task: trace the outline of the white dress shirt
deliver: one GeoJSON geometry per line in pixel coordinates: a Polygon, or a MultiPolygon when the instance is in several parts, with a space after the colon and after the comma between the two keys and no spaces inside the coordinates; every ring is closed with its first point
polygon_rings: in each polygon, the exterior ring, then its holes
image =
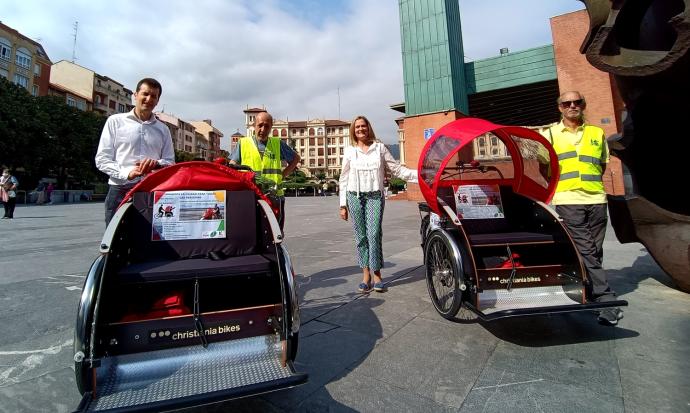
{"type": "Polygon", "coordinates": [[[98,169],[110,176],[109,185],[120,185],[133,184],[142,178],[138,177],[132,180],[128,180],[129,173],[135,168],[138,161],[147,158],[157,160],[160,167],[175,164],[175,155],[170,132],[166,125],[157,119],[153,113],[149,120],[143,121],[136,117],[133,110],[129,112],[111,115],[107,120],[101,135],[95,160],[98,169]]]}
{"type": "Polygon", "coordinates": [[[355,146],[346,147],[341,164],[342,168],[339,180],[340,190],[340,206],[346,206],[346,191],[359,192],[383,191],[384,187],[385,173],[386,168],[395,176],[406,181],[416,183],[418,179],[417,171],[401,166],[392,156],[384,144],[375,141],[366,152],[355,146]]]}

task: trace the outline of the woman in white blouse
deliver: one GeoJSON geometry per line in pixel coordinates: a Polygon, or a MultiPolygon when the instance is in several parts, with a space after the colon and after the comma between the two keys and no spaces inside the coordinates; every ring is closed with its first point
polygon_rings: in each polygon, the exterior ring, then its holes
{"type": "Polygon", "coordinates": [[[382,292],[386,289],[381,276],[381,269],[383,265],[382,242],[382,221],[385,199],[383,193],[386,168],[394,175],[404,180],[417,182],[417,171],[401,166],[382,143],[376,141],[375,134],[368,119],[363,116],[357,116],[350,125],[350,146],[345,149],[342,161],[342,168],[339,181],[340,189],[340,217],[346,221],[349,215],[352,219],[358,263],[363,272],[363,278],[357,289],[364,294],[373,289],[378,292],[382,292]]]}

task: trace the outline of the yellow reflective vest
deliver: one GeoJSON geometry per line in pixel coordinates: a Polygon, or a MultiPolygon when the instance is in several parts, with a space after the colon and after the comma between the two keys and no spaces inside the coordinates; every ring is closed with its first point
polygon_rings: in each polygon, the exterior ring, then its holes
{"type": "Polygon", "coordinates": [[[604,134],[601,128],[590,125],[585,125],[580,143],[576,147],[567,139],[560,139],[560,133],[550,128],[551,140],[559,161],[560,176],[556,192],[562,192],[576,189],[580,189],[594,193],[604,193],[604,188],[602,177],[603,170],[602,163],[604,156],[604,134]]]}
{"type": "Polygon", "coordinates": [[[283,196],[284,192],[280,186],[282,182],[281,156],[280,151],[280,138],[274,137],[269,137],[262,157],[252,137],[245,137],[240,139],[240,151],[241,163],[252,168],[256,174],[261,176],[276,183],[277,187],[276,195],[283,196]]]}

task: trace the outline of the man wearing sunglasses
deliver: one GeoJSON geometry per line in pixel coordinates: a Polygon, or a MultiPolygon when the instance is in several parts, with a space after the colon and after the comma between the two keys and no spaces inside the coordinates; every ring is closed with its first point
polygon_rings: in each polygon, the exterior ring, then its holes
{"type": "MultiPolygon", "coordinates": [[[[602,264],[603,258],[603,244],[607,223],[607,199],[602,177],[609,159],[608,148],[603,129],[585,122],[584,113],[586,102],[583,95],[576,91],[570,91],[562,94],[557,101],[562,117],[560,122],[547,130],[545,136],[552,144],[559,160],[560,177],[552,202],[557,212],[563,220],[582,258],[588,273],[589,283],[587,294],[589,301],[613,301],[617,295],[610,289],[602,264]]],[[[599,322],[608,325],[615,325],[623,316],[619,308],[606,308],[599,313],[599,322]]]]}

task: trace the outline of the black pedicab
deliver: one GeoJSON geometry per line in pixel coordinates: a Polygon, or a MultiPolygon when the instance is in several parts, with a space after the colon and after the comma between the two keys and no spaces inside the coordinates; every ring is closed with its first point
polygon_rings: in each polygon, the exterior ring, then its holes
{"type": "Polygon", "coordinates": [[[282,243],[282,234],[269,200],[253,181],[254,173],[243,173],[219,164],[207,162],[186,162],[165,168],[150,175],[131,190],[115,214],[103,237],[99,256],[92,265],[86,278],[78,310],[74,342],[76,383],[83,396],[79,411],[157,411],[204,404],[285,388],[305,382],[308,376],[294,372],[292,363],[296,355],[300,322],[294,273],[288,252],[282,243]]]}
{"type": "Polygon", "coordinates": [[[433,305],[443,318],[454,319],[463,304],[485,321],[508,317],[592,310],[628,305],[626,301],[588,302],[586,270],[571,238],[559,216],[547,205],[554,193],[559,173],[558,158],[548,141],[535,131],[526,128],[496,125],[482,119],[464,118],[445,125],[432,136],[423,148],[418,165],[420,188],[426,201],[418,206],[422,216],[421,231],[427,285],[433,305]]]}

